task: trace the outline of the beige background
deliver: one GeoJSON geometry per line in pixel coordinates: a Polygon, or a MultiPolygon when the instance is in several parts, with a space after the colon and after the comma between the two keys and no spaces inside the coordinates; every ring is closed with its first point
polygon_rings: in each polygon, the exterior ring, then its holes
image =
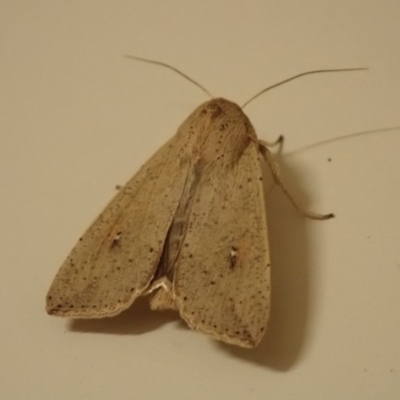
{"type": "Polygon", "coordinates": [[[317,1],[57,1],[1,1],[0,22],[0,141],[1,222],[0,253],[0,391],[2,399],[233,399],[333,399],[400,399],[400,198],[399,169],[400,129],[382,132],[330,143],[302,152],[295,151],[315,143],[353,133],[400,125],[400,2],[355,0],[317,1]],[[301,219],[276,188],[267,199],[273,268],[273,311],[267,335],[259,348],[252,351],[224,346],[199,333],[188,330],[174,314],[150,313],[144,300],[119,317],[102,321],[73,323],[47,316],[44,310],[45,293],[58,268],[83,230],[115,193],[114,185],[124,183],[171,134],[194,107],[207,99],[201,91],[171,71],[123,59],[122,54],[133,54],[173,64],[208,87],[212,93],[242,103],[262,88],[303,71],[322,68],[369,67],[371,71],[307,77],[270,92],[245,108],[261,138],[272,140],[282,133],[287,137],[281,162],[287,183],[307,207],[316,211],[337,213],[336,220],[317,222],[301,219]]]}

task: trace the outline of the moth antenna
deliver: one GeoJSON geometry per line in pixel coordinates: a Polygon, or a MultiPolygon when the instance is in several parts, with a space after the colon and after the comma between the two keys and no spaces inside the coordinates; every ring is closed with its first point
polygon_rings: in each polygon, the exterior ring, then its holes
{"type": "Polygon", "coordinates": [[[296,79],[307,75],[323,73],[340,72],[355,71],[370,70],[367,68],[346,68],[344,69],[331,69],[315,70],[302,73],[296,75],[284,80],[270,86],[262,90],[252,97],[242,105],[242,109],[243,108],[258,97],[270,90],[296,79]]]}
{"type": "Polygon", "coordinates": [[[307,145],[296,150],[286,153],[286,156],[293,155],[299,153],[330,143],[341,140],[343,140],[365,135],[379,133],[390,132],[395,131],[400,129],[400,126],[392,126],[394,127],[383,128],[357,132],[343,135],[333,138],[324,140],[313,144],[307,145]]]}
{"type": "Polygon", "coordinates": [[[165,67],[172,70],[186,79],[195,85],[208,95],[211,99],[213,98],[212,94],[203,86],[199,83],[182,72],[176,68],[168,64],[161,62],[157,61],[129,55],[124,55],[124,57],[136,60],[161,66],[165,67]]]}

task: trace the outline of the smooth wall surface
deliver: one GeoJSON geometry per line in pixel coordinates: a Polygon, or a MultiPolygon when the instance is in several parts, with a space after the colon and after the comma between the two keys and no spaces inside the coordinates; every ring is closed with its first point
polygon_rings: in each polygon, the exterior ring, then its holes
{"type": "Polygon", "coordinates": [[[34,1],[1,1],[0,22],[0,185],[1,189],[0,272],[0,397],[9,400],[36,399],[221,399],[394,400],[400,398],[400,184],[399,169],[400,129],[386,129],[400,125],[400,2],[351,0],[325,1],[34,1]],[[72,322],[45,314],[45,294],[57,270],[80,235],[116,192],[115,185],[124,183],[176,130],[185,117],[207,97],[197,88],[169,70],[123,58],[126,53],[170,63],[206,86],[214,96],[222,96],[241,104],[265,87],[311,69],[369,67],[369,71],[314,75],[295,80],[262,96],[245,108],[261,139],[272,140],[282,133],[286,140],[279,160],[286,184],[308,210],[336,213],[336,219],[322,222],[300,218],[278,188],[271,190],[267,205],[273,272],[271,317],[267,334],[258,349],[248,350],[222,345],[203,334],[191,331],[173,312],[151,312],[145,298],[120,316],[105,320],[72,322]],[[382,129],[378,131],[309,147],[334,138],[382,129]]]}

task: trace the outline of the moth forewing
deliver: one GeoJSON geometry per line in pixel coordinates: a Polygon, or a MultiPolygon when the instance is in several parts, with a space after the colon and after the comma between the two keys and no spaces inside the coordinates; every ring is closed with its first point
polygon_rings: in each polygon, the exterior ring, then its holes
{"type": "MultiPolygon", "coordinates": [[[[215,163],[214,168],[204,175],[196,191],[180,255],[176,263],[174,282],[175,295],[180,306],[181,315],[191,327],[211,334],[217,339],[244,347],[253,347],[257,345],[265,332],[269,313],[270,297],[270,268],[267,230],[261,170],[257,145],[251,140],[243,141],[244,145],[241,153],[230,152],[239,155],[235,159],[222,157],[215,163]]],[[[236,121],[234,130],[244,121],[236,121]]],[[[244,128],[241,133],[244,139],[247,134],[244,128]]]]}
{"type": "Polygon", "coordinates": [[[159,150],[118,193],[80,239],[58,272],[48,292],[46,308],[49,314],[79,318],[98,318],[115,315],[127,308],[133,303],[134,299],[143,293],[151,281],[155,272],[162,252],[165,239],[183,190],[189,165],[187,157],[179,156],[179,150],[185,148],[184,138],[176,135],[159,150]]]}

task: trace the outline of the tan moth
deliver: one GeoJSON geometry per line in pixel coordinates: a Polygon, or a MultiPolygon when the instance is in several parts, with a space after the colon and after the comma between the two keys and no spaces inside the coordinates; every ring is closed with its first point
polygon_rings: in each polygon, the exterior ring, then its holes
{"type": "MultiPolygon", "coordinates": [[[[238,105],[222,98],[213,98],[195,109],[178,129],[177,133],[152,156],[119,192],[79,240],[57,274],[48,292],[46,309],[49,314],[74,318],[100,318],[113,316],[129,308],[137,297],[149,295],[152,309],[175,309],[190,327],[207,333],[219,340],[244,347],[254,347],[260,342],[266,330],[270,307],[270,263],[267,226],[260,157],[265,157],[275,181],[303,215],[316,219],[327,219],[334,215],[321,215],[303,211],[285,189],[280,178],[278,167],[268,148],[281,140],[270,144],[259,141],[251,122],[238,105]]],[[[326,70],[303,73],[264,90],[250,100],[267,90],[300,76],[318,72],[331,72],[344,70],[326,70]]],[[[148,60],[138,59],[166,66],[183,75],[173,67],[148,60]]],[[[184,75],[190,80],[209,94],[201,85],[184,75]]]]}

